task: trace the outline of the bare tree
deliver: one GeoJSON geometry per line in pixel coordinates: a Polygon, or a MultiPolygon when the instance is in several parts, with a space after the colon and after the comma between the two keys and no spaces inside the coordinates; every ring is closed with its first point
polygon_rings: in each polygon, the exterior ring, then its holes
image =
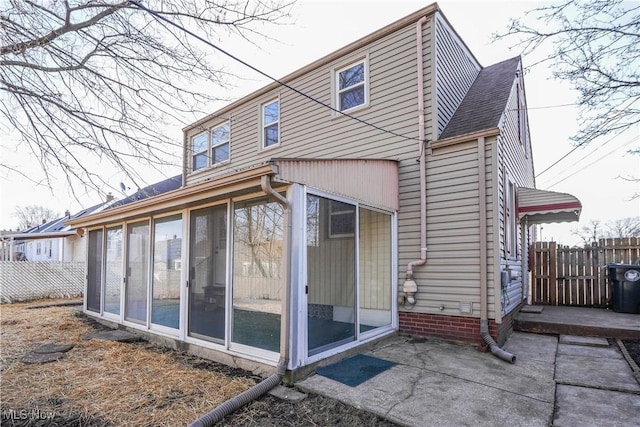
{"type": "MultiPolygon", "coordinates": [[[[13,133],[21,143],[25,144],[42,171],[43,177],[27,176],[5,158],[0,163],[0,168],[33,180],[44,179],[51,187],[52,171],[62,171],[71,188],[78,183],[105,193],[103,171],[88,165],[105,162],[134,182],[141,181],[139,161],[158,168],[168,163],[179,164],[181,160],[181,142],[167,132],[167,126],[184,124],[185,116],[190,120],[216,98],[216,90],[228,83],[231,76],[222,68],[220,55],[201,42],[125,0],[0,0],[0,112],[5,133],[13,133]]],[[[288,16],[291,2],[276,0],[246,1],[242,0],[139,0],[144,7],[215,43],[225,35],[238,36],[253,43],[267,24],[279,23],[288,16]]],[[[2,144],[12,144],[8,137],[2,144]]]]}
{"type": "Polygon", "coordinates": [[[598,220],[592,220],[578,228],[571,231],[571,233],[577,236],[583,241],[584,245],[589,245],[593,242],[598,242],[598,240],[606,238],[617,238],[640,237],[640,217],[630,217],[617,219],[608,221],[604,224],[598,220]]]}
{"type": "Polygon", "coordinates": [[[15,207],[13,215],[18,220],[18,230],[25,230],[40,224],[48,222],[59,216],[52,210],[42,206],[32,205],[21,207],[19,206],[15,207]]]}
{"type": "Polygon", "coordinates": [[[591,220],[586,224],[576,229],[571,230],[571,233],[575,235],[581,239],[584,245],[589,245],[593,242],[596,242],[600,239],[604,237],[604,233],[601,221],[597,220],[591,220]]]}
{"type": "Polygon", "coordinates": [[[619,238],[636,237],[640,237],[640,216],[634,217],[628,217],[610,221],[605,226],[606,229],[605,236],[611,238],[619,238]]]}
{"type": "Polygon", "coordinates": [[[534,52],[543,45],[551,46],[552,54],[537,61],[532,66],[547,64],[553,72],[554,77],[570,82],[579,93],[579,103],[581,110],[579,117],[580,130],[574,138],[576,144],[583,145],[603,135],[616,135],[640,123],[640,4],[634,1],[614,0],[564,0],[559,2],[549,3],[532,10],[522,19],[513,19],[505,33],[493,35],[497,39],[510,38],[519,40],[515,45],[521,48],[523,56],[534,52]]]}

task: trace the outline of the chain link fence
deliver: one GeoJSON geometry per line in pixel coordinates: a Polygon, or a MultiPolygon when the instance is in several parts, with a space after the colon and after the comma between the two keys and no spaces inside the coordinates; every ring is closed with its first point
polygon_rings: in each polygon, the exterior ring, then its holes
{"type": "Polygon", "coordinates": [[[45,298],[69,298],[81,296],[83,292],[85,275],[85,262],[30,262],[0,261],[0,302],[7,303],[45,298]]]}

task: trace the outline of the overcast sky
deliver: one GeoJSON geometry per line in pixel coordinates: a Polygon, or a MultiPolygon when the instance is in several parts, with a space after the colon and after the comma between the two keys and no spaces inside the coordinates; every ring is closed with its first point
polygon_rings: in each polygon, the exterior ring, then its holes
{"type": "MultiPolygon", "coordinates": [[[[260,48],[244,43],[219,40],[220,46],[275,77],[281,77],[343,46],[427,5],[429,1],[314,1],[300,0],[292,9],[292,24],[269,28],[269,34],[279,42],[256,40],[260,48]]],[[[640,215],[640,199],[630,200],[633,194],[640,192],[640,185],[621,178],[640,175],[640,157],[627,154],[627,150],[640,147],[640,131],[637,127],[615,138],[605,138],[575,152],[536,179],[538,188],[573,194],[581,200],[583,209],[580,225],[592,220],[606,221],[618,218],[640,215]]],[[[570,138],[577,130],[576,95],[568,84],[551,79],[547,67],[537,67],[526,73],[525,82],[536,174],[540,173],[572,149],[570,138]]],[[[482,65],[486,66],[520,54],[518,50],[509,50],[513,42],[491,43],[491,34],[505,29],[511,17],[523,16],[525,11],[535,8],[540,2],[475,1],[471,2],[444,0],[438,3],[446,17],[482,65]]],[[[57,184],[54,195],[44,186],[37,187],[21,178],[4,173],[0,178],[0,196],[1,204],[0,229],[15,227],[16,221],[12,216],[15,207],[34,204],[49,207],[62,214],[67,208],[73,212],[100,202],[98,195],[86,194],[81,201],[74,200],[63,185],[57,184]]],[[[268,83],[265,79],[221,56],[226,66],[244,77],[228,95],[237,99],[268,83]]],[[[553,238],[563,244],[575,244],[578,240],[569,233],[578,223],[544,225],[543,239],[553,238]]],[[[116,172],[105,172],[115,188],[123,178],[116,172]]],[[[187,122],[167,131],[174,133],[176,141],[182,141],[181,129],[187,122]]],[[[155,172],[149,171],[149,184],[164,178],[155,172]]],[[[32,163],[24,152],[18,160],[27,168],[32,163]]],[[[166,177],[180,174],[180,168],[166,171],[166,177]]],[[[526,57],[522,60],[525,67],[535,61],[526,57]]],[[[3,150],[2,157],[14,154],[3,150]]],[[[536,55],[545,56],[547,52],[539,51],[536,55]]],[[[211,106],[212,111],[222,105],[211,106]]],[[[8,136],[0,135],[4,142],[8,136]]]]}

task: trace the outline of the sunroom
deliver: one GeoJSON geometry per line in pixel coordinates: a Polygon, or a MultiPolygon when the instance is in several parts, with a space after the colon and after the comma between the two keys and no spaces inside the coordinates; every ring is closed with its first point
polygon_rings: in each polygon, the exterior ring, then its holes
{"type": "Polygon", "coordinates": [[[70,226],[85,228],[89,246],[84,312],[112,324],[173,341],[219,360],[233,360],[218,355],[237,357],[273,366],[283,356],[289,361],[288,369],[293,370],[357,346],[397,330],[397,245],[398,175],[396,162],[383,160],[274,160],[209,181],[195,184],[70,222],[70,226]]]}

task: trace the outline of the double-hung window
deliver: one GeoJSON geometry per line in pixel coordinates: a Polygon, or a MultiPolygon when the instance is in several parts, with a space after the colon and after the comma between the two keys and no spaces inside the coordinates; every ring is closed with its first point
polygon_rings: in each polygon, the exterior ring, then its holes
{"type": "Polygon", "coordinates": [[[229,160],[230,136],[230,123],[227,122],[212,129],[211,134],[212,155],[211,156],[213,165],[229,160]]]}
{"type": "Polygon", "coordinates": [[[262,137],[263,147],[265,148],[279,144],[280,140],[279,139],[279,100],[274,100],[262,105],[262,137]]]}
{"type": "Polygon", "coordinates": [[[194,171],[208,166],[208,133],[202,133],[192,138],[193,165],[193,169],[194,171]]]}
{"type": "Polygon", "coordinates": [[[230,148],[230,122],[226,122],[213,128],[210,132],[206,132],[199,134],[192,138],[193,166],[194,171],[229,160],[230,148]]]}
{"type": "Polygon", "coordinates": [[[367,100],[366,91],[366,79],[367,79],[365,62],[364,60],[336,71],[337,91],[337,101],[339,110],[344,111],[366,104],[367,100]]]}

